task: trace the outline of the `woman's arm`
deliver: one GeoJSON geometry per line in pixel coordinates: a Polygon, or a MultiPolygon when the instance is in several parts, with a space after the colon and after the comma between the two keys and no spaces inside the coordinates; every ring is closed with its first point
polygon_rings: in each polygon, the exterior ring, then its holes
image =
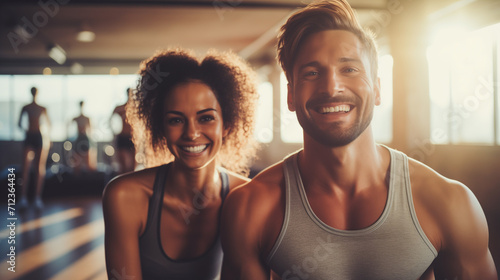
{"type": "Polygon", "coordinates": [[[110,182],[106,187],[103,196],[103,207],[105,226],[105,242],[106,264],[107,272],[109,279],[142,279],[138,241],[143,224],[141,215],[147,207],[148,200],[146,195],[136,183],[129,179],[121,177],[110,182]]]}

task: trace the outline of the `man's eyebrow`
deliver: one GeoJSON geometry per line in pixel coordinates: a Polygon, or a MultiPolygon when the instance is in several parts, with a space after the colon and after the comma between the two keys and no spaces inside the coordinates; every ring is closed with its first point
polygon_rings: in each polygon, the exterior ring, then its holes
{"type": "MultiPolygon", "coordinates": [[[[306,63],[299,66],[298,71],[299,72],[308,67],[319,67],[322,65],[317,61],[312,61],[307,63],[306,63]]],[[[338,59],[338,62],[343,63],[349,62],[362,63],[362,61],[361,60],[357,58],[347,57],[342,57],[338,59]]]]}
{"type": "Polygon", "coordinates": [[[317,61],[312,61],[310,62],[309,62],[299,66],[298,71],[299,72],[305,68],[308,67],[319,67],[320,65],[321,64],[317,61]]]}
{"type": "Polygon", "coordinates": [[[342,57],[337,60],[342,63],[345,62],[353,62],[362,63],[360,59],[356,58],[348,57],[342,57]]]}

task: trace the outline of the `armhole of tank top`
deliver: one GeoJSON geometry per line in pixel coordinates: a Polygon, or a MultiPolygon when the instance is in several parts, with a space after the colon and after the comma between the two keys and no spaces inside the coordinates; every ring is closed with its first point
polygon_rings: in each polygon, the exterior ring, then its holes
{"type": "Polygon", "coordinates": [[[158,218],[158,214],[157,213],[159,205],[158,204],[159,197],[162,196],[163,192],[160,185],[164,178],[167,170],[168,170],[167,165],[163,165],[158,167],[153,187],[153,193],[148,203],[148,212],[147,219],[144,231],[139,237],[140,240],[144,236],[149,232],[153,222],[154,222],[155,217],[158,218]]]}
{"type": "Polygon", "coordinates": [[[220,169],[219,169],[221,181],[221,192],[220,194],[221,198],[223,204],[224,202],[226,197],[230,190],[229,183],[229,177],[226,171],[222,168],[220,169]]]}
{"type": "Polygon", "coordinates": [[[296,155],[297,154],[293,154],[282,161],[283,167],[283,173],[285,180],[285,208],[282,226],[279,234],[266,260],[266,264],[270,265],[269,264],[279,248],[288,228],[290,212],[290,180],[293,179],[290,173],[290,166],[296,155]]]}
{"type": "Polygon", "coordinates": [[[412,194],[411,184],[409,170],[409,165],[408,158],[405,154],[401,153],[400,154],[403,160],[402,160],[404,168],[404,172],[405,192],[406,192],[408,205],[413,223],[417,231],[424,242],[428,247],[434,255],[434,257],[437,257],[438,253],[435,247],[430,241],[423,230],[421,226],[415,211],[413,199],[412,194]]]}

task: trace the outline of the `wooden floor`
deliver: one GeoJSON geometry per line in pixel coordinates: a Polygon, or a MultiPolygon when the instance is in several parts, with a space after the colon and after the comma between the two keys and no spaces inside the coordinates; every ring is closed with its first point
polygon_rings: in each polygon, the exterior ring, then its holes
{"type": "Polygon", "coordinates": [[[16,210],[15,216],[8,216],[7,205],[1,204],[0,219],[4,225],[0,229],[0,246],[2,255],[0,257],[0,279],[5,280],[15,279],[28,280],[46,279],[59,280],[88,280],[92,279],[96,280],[107,279],[105,267],[104,252],[104,224],[100,197],[96,196],[72,198],[63,197],[45,201],[45,207],[41,210],[30,208],[23,211],[16,210]],[[10,246],[15,246],[15,272],[10,271],[9,258],[8,254],[12,255],[10,246]],[[16,223],[15,234],[9,228],[10,223],[16,223]],[[11,243],[15,239],[15,244],[11,243]]]}

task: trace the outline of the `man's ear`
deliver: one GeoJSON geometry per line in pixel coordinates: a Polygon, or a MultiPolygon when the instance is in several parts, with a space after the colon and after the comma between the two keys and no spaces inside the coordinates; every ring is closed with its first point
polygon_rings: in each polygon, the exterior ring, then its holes
{"type": "Polygon", "coordinates": [[[294,112],[296,109],[294,103],[294,96],[292,87],[289,82],[287,85],[287,99],[288,109],[292,112],[294,112]]]}
{"type": "Polygon", "coordinates": [[[379,106],[381,103],[381,97],[380,92],[381,88],[380,83],[380,79],[378,76],[374,84],[374,89],[375,97],[374,102],[376,106],[379,106]]]}

